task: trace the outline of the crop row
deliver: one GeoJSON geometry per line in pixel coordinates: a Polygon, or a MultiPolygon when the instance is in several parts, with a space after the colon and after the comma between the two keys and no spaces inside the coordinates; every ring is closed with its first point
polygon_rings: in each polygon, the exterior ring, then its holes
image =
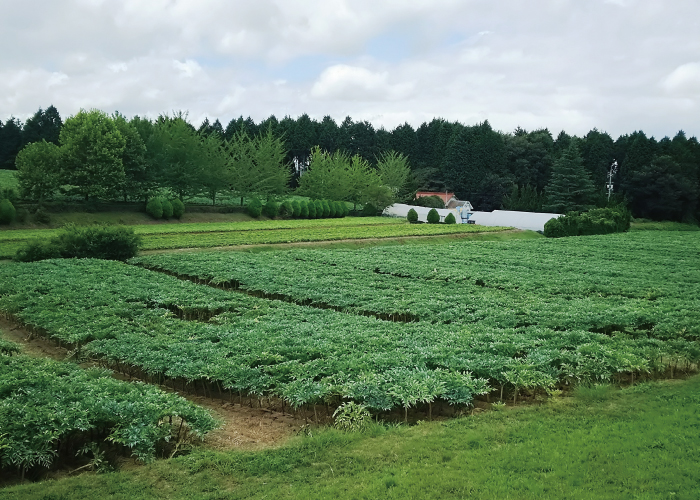
{"type": "Polygon", "coordinates": [[[692,233],[639,233],[558,240],[543,239],[502,243],[482,242],[461,242],[441,245],[376,247],[359,250],[338,249],[315,250],[311,249],[255,253],[202,252],[183,255],[155,255],[132,259],[132,263],[195,280],[274,296],[295,302],[361,314],[371,310],[379,317],[400,317],[432,323],[513,328],[535,326],[564,331],[576,329],[610,334],[616,332],[660,338],[682,338],[693,340],[700,338],[700,237],[692,233]]]}
{"type": "MultiPolygon", "coordinates": [[[[539,325],[501,326],[484,321],[466,325],[427,322],[399,323],[219,290],[121,263],[86,260],[67,260],[0,266],[0,309],[33,331],[70,344],[112,368],[129,373],[135,370],[156,382],[182,389],[276,398],[294,407],[352,399],[378,411],[422,405],[438,400],[453,404],[469,404],[475,395],[496,391],[517,397],[518,392],[544,390],[558,384],[588,380],[603,380],[666,371],[669,367],[686,369],[700,357],[696,342],[682,337],[659,340],[643,329],[632,334],[609,334],[572,328],[560,331],[539,325]]],[[[497,314],[509,304],[496,304],[484,315],[497,314]]]]}
{"type": "Polygon", "coordinates": [[[184,440],[186,435],[200,437],[216,427],[216,422],[207,411],[173,394],[166,393],[148,384],[123,382],[113,379],[109,370],[99,369],[84,370],[71,363],[32,358],[23,355],[9,356],[14,351],[0,350],[0,466],[14,467],[23,472],[35,466],[50,467],[57,456],[75,457],[77,453],[91,451],[96,457],[101,447],[118,445],[127,449],[145,462],[153,458],[157,447],[168,441],[178,444],[184,440]]]}

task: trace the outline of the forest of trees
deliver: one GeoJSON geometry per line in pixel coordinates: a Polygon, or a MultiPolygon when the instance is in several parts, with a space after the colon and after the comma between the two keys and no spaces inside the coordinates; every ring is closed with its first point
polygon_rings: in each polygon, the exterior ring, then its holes
{"type": "MultiPolygon", "coordinates": [[[[182,197],[205,192],[215,202],[217,194],[229,189],[243,196],[252,193],[275,195],[300,187],[299,195],[326,196],[312,191],[313,174],[304,182],[305,173],[331,166],[335,158],[343,164],[344,178],[353,178],[348,172],[359,169],[380,183],[370,197],[365,188],[363,201],[376,197],[379,206],[390,190],[395,199],[408,200],[416,190],[452,191],[479,210],[506,209],[561,212],[607,205],[606,175],[614,159],[620,166],[615,179],[614,203],[626,202],[635,217],[690,221],[699,219],[698,197],[700,189],[700,143],[680,130],[673,138],[656,139],[639,130],[613,139],[609,134],[593,129],[581,138],[561,132],[555,138],[548,129],[528,131],[519,128],[511,133],[495,132],[488,122],[466,125],[437,118],[416,128],[404,123],[390,131],[348,117],[339,124],[327,116],[318,121],[305,114],[295,119],[270,117],[258,123],[249,118],[232,119],[225,127],[217,120],[206,120],[196,129],[184,115],[162,116],[155,120],[85,111],[66,120],[65,126],[57,110],[52,106],[40,110],[24,124],[12,117],[0,125],[0,168],[23,167],[25,177],[34,174],[33,188],[23,194],[32,200],[45,197],[60,184],[67,184],[81,197],[133,200],[144,200],[156,189],[167,189],[182,197]],[[380,171],[389,153],[406,161],[411,168],[402,186],[389,186],[380,171]],[[111,150],[119,153],[88,158],[79,152],[111,150]],[[86,148],[90,141],[105,141],[106,148],[86,148]],[[258,169],[272,169],[262,175],[258,169]]],[[[342,198],[353,202],[352,193],[347,192],[342,198]]]]}

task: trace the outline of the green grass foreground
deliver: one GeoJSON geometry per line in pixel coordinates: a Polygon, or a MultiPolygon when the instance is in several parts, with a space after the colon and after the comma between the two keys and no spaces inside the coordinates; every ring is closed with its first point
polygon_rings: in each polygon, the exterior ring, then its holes
{"type": "Polygon", "coordinates": [[[525,406],[408,427],[373,427],[364,434],[346,434],[332,430],[312,430],[312,437],[300,437],[282,448],[260,452],[195,452],[190,455],[125,471],[100,475],[87,474],[62,480],[14,486],[1,491],[6,500],[41,499],[205,499],[274,498],[278,499],[353,498],[443,499],[448,498],[510,499],[697,499],[700,495],[698,428],[700,424],[700,376],[683,381],[674,380],[640,384],[620,391],[606,386],[578,389],[572,397],[555,398],[539,406],[525,406]]]}

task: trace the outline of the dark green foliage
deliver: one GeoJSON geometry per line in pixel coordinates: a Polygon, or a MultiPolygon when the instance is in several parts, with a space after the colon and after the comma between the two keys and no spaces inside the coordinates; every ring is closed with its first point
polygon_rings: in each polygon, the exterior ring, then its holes
{"type": "Polygon", "coordinates": [[[547,201],[542,209],[555,213],[562,213],[592,209],[594,193],[594,187],[590,179],[589,173],[585,170],[581,156],[579,152],[577,141],[572,141],[568,147],[554,165],[550,181],[546,188],[547,201]]]}
{"type": "Polygon", "coordinates": [[[271,219],[277,217],[279,210],[279,206],[276,202],[272,200],[268,200],[266,204],[265,204],[263,208],[263,212],[265,216],[271,219]]]}
{"type": "Polygon", "coordinates": [[[407,220],[412,223],[416,223],[418,220],[418,215],[415,209],[410,209],[408,212],[407,216],[407,220]]]}
{"type": "Polygon", "coordinates": [[[363,207],[361,212],[361,216],[375,216],[379,213],[376,207],[370,203],[366,203],[363,207]]]}
{"type": "Polygon", "coordinates": [[[291,200],[285,200],[280,206],[279,210],[278,214],[282,217],[287,218],[292,218],[294,215],[294,211],[291,200]]]}
{"type": "Polygon", "coordinates": [[[34,219],[37,223],[44,224],[48,224],[51,222],[51,218],[49,214],[44,208],[40,207],[38,207],[34,214],[34,219]]]}
{"type": "Polygon", "coordinates": [[[59,248],[52,241],[42,240],[34,240],[29,242],[22,248],[18,250],[13,260],[20,262],[33,262],[47,259],[60,258],[61,256],[59,248]]]}
{"type": "Polygon", "coordinates": [[[326,206],[327,208],[328,206],[328,216],[326,217],[335,218],[336,216],[336,205],[334,201],[324,201],[324,211],[326,206]]]}
{"type": "MultiPolygon", "coordinates": [[[[299,201],[294,199],[291,203],[292,209],[293,209],[292,216],[296,218],[301,217],[303,218],[305,216],[302,216],[301,211],[301,205],[299,201]]],[[[308,212],[308,207],[307,210],[308,212]]]]}
{"type": "Polygon", "coordinates": [[[324,217],[324,213],[323,202],[320,200],[316,200],[312,203],[314,203],[316,210],[316,218],[322,218],[324,217]]]}
{"type": "Polygon", "coordinates": [[[434,208],[429,211],[429,212],[427,216],[427,222],[430,224],[436,224],[440,222],[440,216],[436,209],[434,208]]]}
{"type": "Polygon", "coordinates": [[[423,196],[416,199],[413,203],[413,205],[431,208],[439,208],[441,209],[445,207],[445,204],[442,198],[436,195],[429,196],[423,196]]]}
{"type": "Polygon", "coordinates": [[[307,210],[308,214],[308,218],[313,219],[317,218],[317,207],[314,201],[309,201],[307,204],[308,208],[307,210]]]}
{"type": "Polygon", "coordinates": [[[161,199],[162,211],[162,216],[164,219],[168,219],[172,217],[174,212],[174,209],[172,204],[169,200],[165,199],[163,199],[162,201],[161,199]]]}
{"type": "Polygon", "coordinates": [[[173,216],[174,218],[179,219],[182,217],[185,211],[185,206],[183,202],[178,198],[174,198],[176,199],[172,200],[173,216]]]}
{"type": "Polygon", "coordinates": [[[9,199],[3,199],[0,203],[0,224],[10,224],[14,220],[16,215],[16,211],[13,205],[9,199]]]}
{"type": "Polygon", "coordinates": [[[322,218],[327,218],[332,217],[332,216],[329,204],[327,200],[321,200],[322,210],[323,208],[323,213],[322,218]]]}
{"type": "Polygon", "coordinates": [[[299,206],[298,217],[306,219],[307,218],[311,218],[309,212],[309,205],[307,201],[302,200],[302,201],[297,202],[293,202],[295,203],[299,206]]]}
{"type": "Polygon", "coordinates": [[[447,224],[456,224],[456,220],[453,213],[449,213],[445,218],[444,223],[447,224]]]}
{"type": "Polygon", "coordinates": [[[571,212],[562,217],[551,219],[545,224],[544,231],[544,235],[548,237],[558,237],[588,235],[604,234],[629,231],[631,215],[629,211],[623,207],[617,207],[615,208],[605,208],[593,209],[583,213],[571,212]]]}
{"type": "Polygon", "coordinates": [[[27,262],[49,258],[92,258],[124,261],[136,255],[142,237],[135,234],[133,229],[122,226],[79,226],[69,225],[47,243],[31,242],[24,248],[19,250],[14,259],[23,262],[27,262]]]}
{"type": "Polygon", "coordinates": [[[521,187],[514,183],[510,193],[503,197],[503,209],[508,210],[534,212],[541,211],[544,198],[543,193],[538,193],[536,189],[529,184],[521,187]]]}
{"type": "Polygon", "coordinates": [[[262,212],[262,204],[260,200],[256,198],[251,198],[247,205],[247,211],[249,215],[256,218],[260,216],[262,212]]]}
{"type": "Polygon", "coordinates": [[[156,219],[159,219],[163,217],[163,209],[162,202],[160,198],[152,198],[148,203],[146,207],[146,212],[150,215],[156,219]]]}
{"type": "Polygon", "coordinates": [[[19,197],[17,191],[12,188],[8,188],[2,187],[4,188],[0,188],[0,200],[4,199],[8,199],[13,205],[19,201],[19,197]]]}

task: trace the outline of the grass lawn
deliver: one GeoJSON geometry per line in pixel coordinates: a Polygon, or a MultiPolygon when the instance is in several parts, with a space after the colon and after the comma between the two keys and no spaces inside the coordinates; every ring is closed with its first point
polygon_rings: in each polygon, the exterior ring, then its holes
{"type": "Polygon", "coordinates": [[[700,376],[688,379],[643,383],[620,391],[606,386],[577,389],[571,397],[558,397],[539,405],[523,406],[408,427],[375,425],[364,434],[347,434],[327,429],[311,429],[310,436],[296,438],[281,448],[259,452],[225,452],[195,451],[191,455],[144,466],[130,466],[119,472],[98,475],[88,474],[55,481],[12,486],[1,492],[6,499],[125,499],[320,498],[355,499],[396,498],[400,499],[455,498],[504,499],[697,499],[700,495],[698,428],[700,424],[700,376]]]}

